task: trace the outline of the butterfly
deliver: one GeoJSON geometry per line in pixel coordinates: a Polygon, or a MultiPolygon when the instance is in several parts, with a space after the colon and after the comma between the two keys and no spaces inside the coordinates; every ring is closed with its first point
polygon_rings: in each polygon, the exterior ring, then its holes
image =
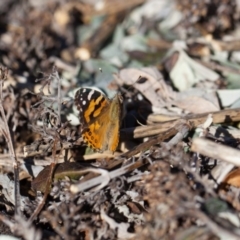
{"type": "Polygon", "coordinates": [[[123,99],[122,94],[118,93],[111,99],[99,91],[89,88],[81,88],[76,92],[75,97],[75,104],[79,110],[79,114],[81,126],[81,132],[83,139],[87,144],[90,147],[100,152],[108,150],[114,153],[119,143],[119,132],[121,124],[122,116],[123,103],[123,99]]]}

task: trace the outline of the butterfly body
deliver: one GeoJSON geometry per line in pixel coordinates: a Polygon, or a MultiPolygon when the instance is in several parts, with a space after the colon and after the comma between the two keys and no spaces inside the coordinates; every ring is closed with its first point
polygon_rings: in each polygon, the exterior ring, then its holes
{"type": "Polygon", "coordinates": [[[99,151],[103,151],[107,150],[113,152],[115,151],[118,145],[119,141],[119,131],[121,123],[122,108],[122,104],[123,100],[121,94],[116,94],[113,99],[108,99],[105,95],[100,92],[93,89],[85,88],[81,88],[76,92],[75,99],[75,103],[79,111],[80,120],[81,124],[81,130],[82,136],[85,142],[92,148],[99,151]]]}

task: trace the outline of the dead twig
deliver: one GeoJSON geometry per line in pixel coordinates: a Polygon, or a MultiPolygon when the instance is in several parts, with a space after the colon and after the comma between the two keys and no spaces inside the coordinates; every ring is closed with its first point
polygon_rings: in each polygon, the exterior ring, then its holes
{"type": "Polygon", "coordinates": [[[226,162],[234,164],[236,166],[240,166],[240,151],[230,147],[226,146],[225,146],[222,144],[216,143],[212,141],[202,138],[195,138],[192,143],[191,150],[192,151],[197,152],[205,156],[207,156],[214,159],[218,159],[222,161],[226,161],[226,162]]]}
{"type": "MultiPolygon", "coordinates": [[[[3,100],[4,102],[3,95],[3,87],[4,83],[7,79],[8,71],[6,68],[0,68],[0,111],[2,119],[3,126],[0,127],[0,130],[4,136],[8,145],[10,157],[11,157],[14,172],[15,192],[15,214],[18,215],[20,214],[20,195],[19,176],[19,166],[17,158],[13,144],[13,142],[10,130],[8,125],[8,121],[3,107],[3,100]]],[[[8,111],[8,115],[10,114],[8,111]]]]}
{"type": "Polygon", "coordinates": [[[163,141],[178,133],[180,126],[183,126],[183,121],[182,123],[175,127],[173,127],[168,130],[167,131],[160,134],[159,135],[152,138],[146,142],[141,144],[140,144],[133,149],[129,151],[128,152],[121,155],[121,157],[129,158],[142,151],[144,151],[150,148],[150,147],[163,141]]]}

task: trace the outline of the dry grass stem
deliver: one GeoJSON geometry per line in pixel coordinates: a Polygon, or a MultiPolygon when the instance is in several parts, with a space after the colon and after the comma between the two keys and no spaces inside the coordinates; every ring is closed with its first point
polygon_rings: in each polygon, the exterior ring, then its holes
{"type": "Polygon", "coordinates": [[[200,138],[195,138],[192,143],[191,150],[192,151],[196,152],[214,159],[218,159],[222,161],[226,161],[227,162],[235,165],[236,166],[240,166],[240,151],[230,147],[222,145],[206,139],[200,138]]]}

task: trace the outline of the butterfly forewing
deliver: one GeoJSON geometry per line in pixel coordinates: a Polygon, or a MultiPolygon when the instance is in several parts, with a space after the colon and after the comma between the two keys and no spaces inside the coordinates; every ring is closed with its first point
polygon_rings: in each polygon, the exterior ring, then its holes
{"type": "Polygon", "coordinates": [[[76,92],[75,97],[75,105],[76,105],[79,112],[80,121],[84,126],[90,124],[100,113],[103,109],[105,107],[109,104],[109,100],[99,91],[92,89],[85,88],[81,88],[76,92]]]}

